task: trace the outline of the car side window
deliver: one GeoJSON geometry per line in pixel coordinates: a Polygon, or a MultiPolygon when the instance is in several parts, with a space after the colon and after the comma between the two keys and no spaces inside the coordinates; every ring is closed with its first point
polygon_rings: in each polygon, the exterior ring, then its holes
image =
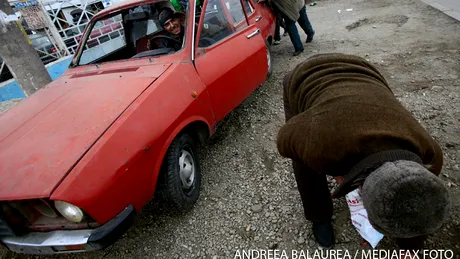
{"type": "Polygon", "coordinates": [[[80,60],[79,65],[89,64],[98,60],[112,53],[114,53],[123,49],[127,46],[124,35],[125,32],[121,18],[121,13],[113,17],[104,19],[95,23],[94,27],[92,29],[89,37],[84,46],[84,50],[81,56],[80,60]]]}
{"type": "Polygon", "coordinates": [[[252,14],[253,12],[254,14],[254,9],[249,1],[250,0],[243,0],[243,4],[245,8],[248,15],[248,16],[252,14]]]}
{"type": "Polygon", "coordinates": [[[243,8],[242,8],[240,0],[225,0],[225,4],[232,18],[233,25],[236,26],[245,20],[245,16],[243,8]]]}
{"type": "MultiPolygon", "coordinates": [[[[204,48],[212,45],[227,37],[242,28],[241,24],[246,25],[247,24],[244,18],[244,13],[237,15],[243,11],[241,3],[237,0],[235,1],[240,5],[230,5],[230,9],[233,9],[233,14],[229,12],[231,17],[228,17],[227,11],[223,5],[221,0],[209,0],[206,6],[203,20],[203,24],[201,29],[199,42],[198,43],[198,47],[204,48]],[[236,21],[240,20],[239,25],[240,26],[236,26],[234,22],[236,19],[236,21]],[[230,24],[231,21],[234,24],[230,24]]],[[[225,0],[226,3],[231,0],[225,0]]]]}

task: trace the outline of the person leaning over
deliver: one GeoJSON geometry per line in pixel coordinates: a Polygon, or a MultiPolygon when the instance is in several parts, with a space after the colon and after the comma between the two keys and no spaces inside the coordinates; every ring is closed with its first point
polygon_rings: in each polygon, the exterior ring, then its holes
{"type": "Polygon", "coordinates": [[[386,236],[394,239],[401,249],[421,249],[428,234],[433,233],[440,228],[447,218],[450,205],[449,192],[439,177],[443,163],[443,155],[440,146],[401,103],[395,97],[387,82],[378,70],[363,58],[351,55],[333,53],[316,55],[299,64],[285,76],[283,97],[286,122],[280,129],[277,138],[277,147],[280,155],[292,159],[295,177],[302,202],[306,219],[312,222],[312,230],[315,238],[321,246],[330,247],[334,244],[334,236],[331,221],[333,210],[332,198],[342,197],[357,188],[361,188],[363,203],[368,213],[368,219],[375,229],[386,236]],[[334,176],[340,184],[331,196],[325,175],[334,176]]]}

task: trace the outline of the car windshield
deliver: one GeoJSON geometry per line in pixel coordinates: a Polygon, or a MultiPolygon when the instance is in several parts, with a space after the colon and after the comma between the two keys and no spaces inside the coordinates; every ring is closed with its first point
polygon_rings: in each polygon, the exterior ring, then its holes
{"type": "Polygon", "coordinates": [[[186,13],[176,11],[169,1],[158,1],[122,10],[108,17],[100,19],[95,22],[90,23],[91,29],[82,46],[83,50],[79,58],[78,65],[82,65],[100,63],[111,61],[151,56],[168,55],[176,52],[183,48],[185,29],[186,13]],[[168,12],[164,10],[168,8],[172,15],[167,16],[165,28],[162,27],[159,18],[161,12],[168,12]]]}

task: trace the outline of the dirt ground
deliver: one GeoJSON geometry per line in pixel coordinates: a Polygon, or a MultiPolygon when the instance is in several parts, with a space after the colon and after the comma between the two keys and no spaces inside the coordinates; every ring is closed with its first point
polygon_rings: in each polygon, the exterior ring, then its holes
{"type": "MultiPolygon", "coordinates": [[[[234,258],[237,250],[276,248],[282,250],[309,250],[312,254],[318,247],[310,231],[310,225],[304,218],[300,200],[289,161],[278,156],[275,144],[277,131],[284,121],[282,106],[281,81],[286,72],[311,55],[320,53],[339,52],[359,55],[370,60],[381,70],[400,101],[411,111],[442,146],[445,160],[441,177],[449,188],[453,203],[450,219],[441,230],[429,238],[426,249],[451,249],[454,253],[453,258],[460,258],[460,106],[460,23],[417,0],[390,1],[386,0],[327,0],[307,8],[307,12],[316,32],[314,42],[305,45],[306,51],[298,57],[290,56],[293,49],[288,37],[283,37],[281,45],[273,46],[274,72],[271,78],[236,109],[202,152],[202,194],[194,210],[185,215],[176,215],[166,210],[155,200],[149,203],[141,213],[135,226],[114,245],[102,251],[80,254],[56,256],[25,256],[0,250],[0,258],[217,258],[234,258]]],[[[350,254],[370,247],[359,244],[363,241],[351,224],[348,209],[344,199],[334,201],[334,226],[337,239],[336,249],[348,250],[350,254]]],[[[376,249],[392,249],[397,247],[385,237],[376,249]]]]}

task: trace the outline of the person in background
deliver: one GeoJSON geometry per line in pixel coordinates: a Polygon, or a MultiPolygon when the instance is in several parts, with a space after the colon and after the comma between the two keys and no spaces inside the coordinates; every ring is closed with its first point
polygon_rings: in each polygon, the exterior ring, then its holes
{"type": "Polygon", "coordinates": [[[280,43],[281,38],[280,33],[280,28],[283,28],[284,31],[283,36],[287,36],[288,35],[286,27],[284,20],[281,15],[280,13],[276,14],[276,23],[274,39],[273,45],[279,45],[280,43]]]}
{"type": "Polygon", "coordinates": [[[280,13],[285,22],[287,31],[289,32],[290,39],[294,47],[294,51],[293,55],[296,56],[300,54],[304,51],[304,48],[301,40],[296,26],[297,21],[302,29],[303,29],[307,36],[306,43],[312,42],[315,32],[307,16],[305,4],[305,0],[269,0],[270,4],[274,10],[275,13],[280,13]]]}
{"type": "MultiPolygon", "coordinates": [[[[170,1],[174,8],[177,12],[186,12],[188,6],[189,0],[170,0],[170,1]]],[[[200,0],[196,0],[196,5],[201,11],[201,4],[200,0]]]]}
{"type": "Polygon", "coordinates": [[[448,217],[451,204],[448,190],[439,176],[443,163],[443,154],[440,146],[402,104],[395,97],[387,82],[378,70],[363,58],[351,55],[333,53],[316,55],[299,64],[285,76],[283,83],[284,89],[283,97],[286,122],[279,131],[277,138],[277,149],[282,156],[292,159],[295,177],[302,202],[306,219],[312,222],[312,232],[318,243],[324,247],[331,247],[334,243],[334,235],[332,225],[333,204],[331,198],[339,198],[360,187],[363,201],[371,225],[383,235],[394,239],[399,247],[404,250],[422,250],[425,239],[440,228],[448,217]],[[326,175],[335,177],[339,185],[332,195],[329,190],[326,175]]]}
{"type": "MultiPolygon", "coordinates": [[[[146,35],[148,27],[148,20],[133,20],[131,26],[131,30],[130,30],[132,42],[135,47],[138,39],[143,37],[146,35]]],[[[154,10],[150,4],[148,4],[144,5],[138,6],[129,10],[129,14],[131,15],[137,13],[148,13],[146,14],[151,15],[155,12],[154,10]]]]}

